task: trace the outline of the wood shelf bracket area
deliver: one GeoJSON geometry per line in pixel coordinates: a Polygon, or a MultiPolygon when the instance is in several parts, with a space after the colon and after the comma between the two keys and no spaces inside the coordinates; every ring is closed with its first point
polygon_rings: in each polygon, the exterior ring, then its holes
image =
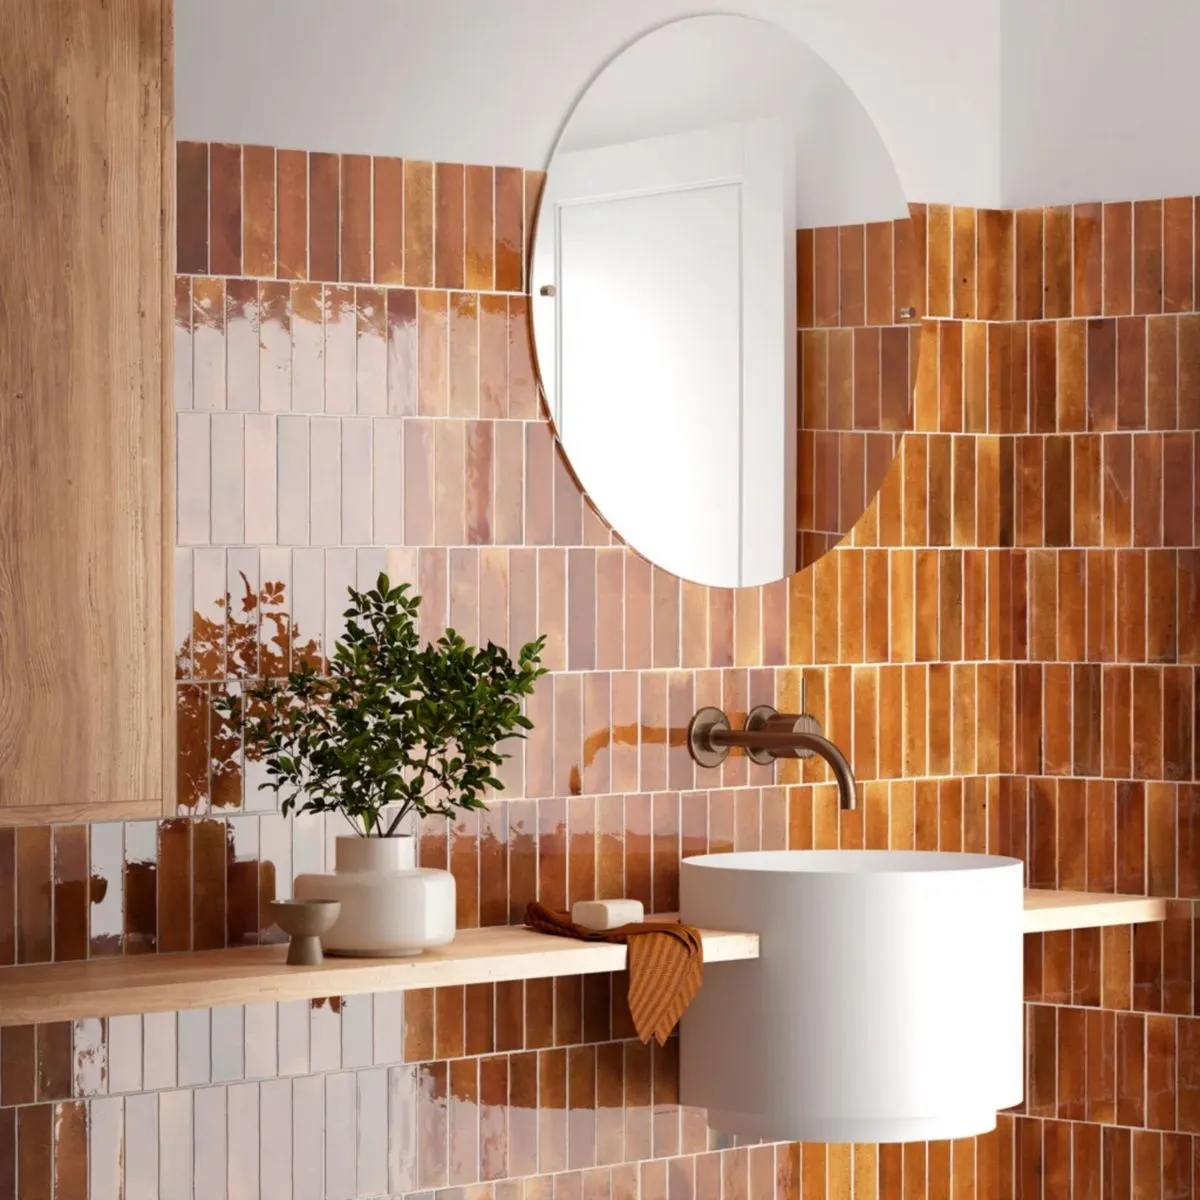
{"type": "MultiPolygon", "coordinates": [[[[621,971],[627,962],[625,946],[581,941],[540,934],[517,926],[460,931],[452,945],[405,959],[328,958],[320,967],[288,967],[285,945],[271,945],[189,953],[139,956],[0,968],[0,1027],[263,1002],[280,1002],[381,992],[621,971]]],[[[1025,892],[1025,934],[1165,920],[1166,901],[1154,898],[1036,890],[1025,892]]],[[[703,931],[706,964],[743,961],[759,958],[759,937],[751,933],[703,931]]]]}

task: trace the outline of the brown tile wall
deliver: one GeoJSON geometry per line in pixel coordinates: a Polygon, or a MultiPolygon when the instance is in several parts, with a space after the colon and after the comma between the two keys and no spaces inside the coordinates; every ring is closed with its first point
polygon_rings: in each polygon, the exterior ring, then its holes
{"type": "Polygon", "coordinates": [[[991,850],[1024,858],[1032,886],[1164,894],[1174,901],[1166,924],[1027,938],[1028,1082],[1025,1104],[982,1138],[902,1147],[737,1146],[708,1134],[699,1114],[678,1106],[676,1042],[652,1052],[632,1039],[619,975],[5,1030],[0,1038],[0,1197],[412,1194],[462,1200],[568,1197],[648,1200],[1193,1197],[1200,1116],[1200,1012],[1193,908],[1199,899],[1195,466],[1200,357],[1192,200],[1001,213],[919,207],[913,217],[926,278],[913,421],[880,492],[842,546],[784,584],[730,593],[678,582],[622,547],[581,498],[539,414],[525,325],[522,264],[539,177],[521,171],[181,144],[177,402],[181,428],[179,653],[181,814],[168,822],[0,830],[0,965],[235,944],[265,936],[264,902],[324,859],[332,826],[282,820],[255,789],[255,767],[212,718],[207,697],[225,680],[323,653],[335,634],[324,600],[380,564],[421,586],[430,622],[516,642],[546,630],[552,672],[530,705],[537,728],[489,812],[423,832],[422,859],[456,872],[463,926],[512,922],[526,900],[634,894],[658,912],[675,908],[679,858],[705,849],[860,846],[991,850]],[[863,788],[860,810],[843,815],[819,762],[697,772],[683,748],[683,727],[698,704],[795,706],[801,679],[830,736],[849,750],[863,788]],[[330,527],[323,480],[290,472],[295,436],[319,455],[336,425],[344,453],[371,428],[369,522],[347,457],[330,527]]]}
{"type": "Polygon", "coordinates": [[[896,455],[901,435],[913,428],[912,399],[921,330],[912,315],[923,306],[917,239],[923,207],[916,208],[916,219],[800,230],[796,231],[799,415],[797,470],[797,565],[808,567],[841,540],[860,521],[896,455]]]}

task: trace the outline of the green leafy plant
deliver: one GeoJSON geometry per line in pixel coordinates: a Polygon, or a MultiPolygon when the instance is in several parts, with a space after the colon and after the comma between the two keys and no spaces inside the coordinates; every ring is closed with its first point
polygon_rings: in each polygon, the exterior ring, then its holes
{"type": "Polygon", "coordinates": [[[523,738],[532,725],[522,710],[522,701],[546,670],[539,665],[545,637],[523,646],[515,664],[506,650],[489,642],[483,650],[469,645],[452,628],[422,649],[416,625],[422,599],[381,573],[374,588],[362,593],[350,587],[345,629],[324,675],[306,658],[283,679],[267,678],[214,698],[214,706],[244,738],[248,753],[265,761],[268,780],[260,786],[281,795],[283,814],[338,811],[364,836],[393,836],[409,814],[451,816],[457,811],[483,808],[487,789],[504,787],[494,772],[509,755],[496,747],[509,738],[523,738]]]}

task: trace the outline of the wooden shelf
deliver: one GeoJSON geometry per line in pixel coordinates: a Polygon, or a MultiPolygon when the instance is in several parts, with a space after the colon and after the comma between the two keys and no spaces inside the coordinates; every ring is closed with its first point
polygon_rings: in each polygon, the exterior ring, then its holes
{"type": "Polygon", "coordinates": [[[1035,889],[1025,891],[1025,933],[1035,933],[1156,922],[1166,918],[1166,900],[1149,897],[1035,889]]]}
{"type": "MultiPolygon", "coordinates": [[[[0,1027],[270,1001],[286,1001],[511,980],[613,972],[625,968],[625,947],[542,935],[517,926],[461,931],[452,945],[409,959],[328,959],[321,967],[290,967],[285,964],[286,946],[278,945],[181,954],[152,955],[0,969],[0,1027]]],[[[1025,934],[1165,920],[1165,899],[1029,889],[1025,894],[1025,934]]],[[[704,931],[705,961],[711,963],[751,960],[759,956],[759,940],[756,934],[704,931]]]]}
{"type": "MultiPolygon", "coordinates": [[[[408,959],[328,958],[320,967],[290,967],[285,964],[286,946],[278,945],[178,954],[152,955],[0,969],[0,1027],[150,1012],[161,1012],[260,1002],[300,1000],[422,988],[619,971],[626,965],[625,946],[581,941],[536,933],[519,926],[461,931],[451,945],[408,959]]],[[[758,958],[759,940],[755,934],[704,931],[703,941],[706,964],[758,958]]]]}

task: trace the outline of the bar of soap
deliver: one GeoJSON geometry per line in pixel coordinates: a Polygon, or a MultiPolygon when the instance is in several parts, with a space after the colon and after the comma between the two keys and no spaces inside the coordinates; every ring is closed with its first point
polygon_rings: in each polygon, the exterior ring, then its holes
{"type": "Polygon", "coordinates": [[[573,923],[595,930],[607,930],[630,924],[641,923],[644,918],[644,907],[641,901],[633,899],[612,899],[608,900],[578,901],[573,905],[571,914],[573,923]]]}

